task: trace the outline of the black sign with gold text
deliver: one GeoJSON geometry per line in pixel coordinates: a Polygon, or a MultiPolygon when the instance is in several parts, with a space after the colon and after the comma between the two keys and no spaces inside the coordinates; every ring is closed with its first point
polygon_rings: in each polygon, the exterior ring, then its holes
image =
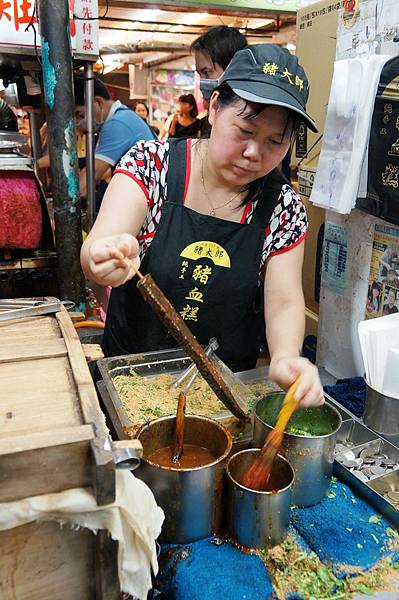
{"type": "Polygon", "coordinates": [[[358,198],[356,205],[359,209],[395,224],[399,224],[399,56],[387,61],[382,71],[375,103],[370,134],[368,162],[367,198],[358,198]]]}

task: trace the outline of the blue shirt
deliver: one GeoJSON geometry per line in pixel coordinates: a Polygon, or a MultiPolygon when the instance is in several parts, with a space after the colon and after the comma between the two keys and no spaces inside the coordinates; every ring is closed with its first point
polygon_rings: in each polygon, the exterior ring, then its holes
{"type": "Polygon", "coordinates": [[[150,128],[143,119],[132,110],[118,101],[115,101],[112,106],[109,115],[102,125],[94,157],[108,163],[112,168],[128,150],[140,140],[152,140],[156,138],[150,128]]]}

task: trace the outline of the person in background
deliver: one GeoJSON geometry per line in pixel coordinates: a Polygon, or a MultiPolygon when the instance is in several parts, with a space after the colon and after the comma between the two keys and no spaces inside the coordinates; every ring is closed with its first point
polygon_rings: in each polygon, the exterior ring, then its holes
{"type": "Polygon", "coordinates": [[[374,280],[371,285],[370,285],[366,307],[367,312],[371,313],[375,313],[379,311],[380,305],[381,284],[379,284],[374,280]]]}
{"type": "Polygon", "coordinates": [[[182,95],[179,98],[179,108],[172,120],[169,129],[168,138],[189,138],[198,137],[200,121],[197,117],[198,115],[198,110],[196,100],[192,93],[188,94],[182,95]]]}
{"type": "MultiPolygon", "coordinates": [[[[95,150],[95,181],[97,185],[108,169],[112,169],[131,146],[141,140],[154,140],[156,137],[144,120],[128,107],[122,104],[119,100],[113,101],[105,85],[98,79],[94,80],[94,91],[93,110],[95,127],[99,135],[95,150]]],[[[85,104],[85,80],[75,76],[74,84],[75,100],[75,113],[76,125],[84,131],[87,131],[85,104]]],[[[81,169],[79,177],[81,196],[86,197],[86,169],[81,169]]]]}
{"type": "Polygon", "coordinates": [[[156,137],[159,135],[159,130],[158,128],[154,127],[148,123],[149,111],[147,104],[143,101],[139,100],[137,100],[134,105],[134,110],[149,126],[152,131],[156,137]]]}
{"type": "Polygon", "coordinates": [[[191,45],[190,49],[194,56],[197,73],[202,80],[218,80],[224,72],[235,53],[248,45],[247,41],[244,35],[235,28],[222,25],[210,28],[207,32],[197,38],[191,45]]]}
{"type": "Polygon", "coordinates": [[[399,279],[395,270],[396,269],[390,268],[392,269],[389,269],[385,278],[383,278],[383,283],[387,284],[392,287],[399,288],[399,279]]]}
{"type": "Polygon", "coordinates": [[[393,269],[397,262],[399,253],[398,250],[398,246],[395,244],[388,244],[383,253],[379,259],[379,277],[386,277],[389,270],[393,269]]]}
{"type": "MultiPolygon", "coordinates": [[[[246,38],[239,30],[232,27],[222,25],[210,28],[207,32],[197,38],[192,44],[190,49],[194,57],[197,72],[200,78],[200,87],[204,101],[204,108],[208,110],[210,95],[217,85],[217,81],[221,76],[235,53],[248,45],[246,38]]],[[[200,118],[200,137],[209,137],[210,131],[210,126],[207,114],[200,118]]]]}
{"type": "Polygon", "coordinates": [[[143,101],[137,100],[134,105],[134,111],[147,123],[148,123],[149,111],[147,104],[143,101]]]}
{"type": "Polygon", "coordinates": [[[396,293],[394,289],[390,288],[386,287],[387,293],[387,297],[386,295],[387,302],[384,304],[383,309],[383,316],[392,314],[397,313],[399,312],[397,307],[396,304],[396,293]]]}
{"type": "Polygon", "coordinates": [[[165,142],[140,143],[130,149],[119,164],[108,188],[97,219],[82,247],[81,262],[86,276],[100,284],[113,286],[104,334],[103,349],[107,356],[171,348],[174,344],[173,339],[137,289],[135,275],[138,269],[151,275],[201,344],[207,344],[214,335],[219,341],[218,355],[234,372],[254,368],[258,357],[263,326],[255,305],[259,286],[264,287],[266,332],[271,358],[269,372],[270,378],[286,390],[299,376],[300,382],[295,395],[302,407],[323,404],[323,391],[316,367],[300,355],[304,332],[305,310],[301,273],[307,224],[306,209],[301,199],[276,169],[290,145],[300,121],[304,119],[313,132],[318,130],[305,110],[310,85],[297,59],[284,49],[272,44],[259,44],[242,49],[235,54],[210,99],[209,120],[212,126],[210,139],[170,139],[165,142]],[[265,64],[276,64],[274,72],[263,69],[265,64]]]}

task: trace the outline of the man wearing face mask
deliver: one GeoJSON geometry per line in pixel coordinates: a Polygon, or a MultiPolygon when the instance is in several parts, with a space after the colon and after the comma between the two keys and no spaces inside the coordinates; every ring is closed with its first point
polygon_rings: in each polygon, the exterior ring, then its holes
{"type": "MultiPolygon", "coordinates": [[[[244,35],[234,28],[222,25],[210,28],[206,33],[198,37],[192,44],[190,48],[195,60],[196,66],[196,70],[200,78],[200,87],[204,100],[204,107],[208,110],[208,104],[212,93],[218,84],[218,80],[221,76],[235,53],[248,45],[247,41],[244,35]]],[[[210,129],[208,118],[209,117],[205,116],[200,119],[200,137],[209,137],[210,129]]]]}
{"type": "MultiPolygon", "coordinates": [[[[95,181],[97,185],[108,169],[112,169],[127,151],[140,140],[151,140],[156,139],[150,128],[143,119],[128,107],[122,104],[119,100],[113,101],[106,87],[99,79],[94,79],[94,92],[93,111],[95,128],[98,133],[98,139],[95,150],[95,181]]],[[[74,84],[76,125],[86,131],[87,127],[85,105],[85,82],[83,78],[75,77],[74,84]]],[[[86,169],[81,169],[80,174],[80,190],[82,198],[86,196],[86,169]]]]}

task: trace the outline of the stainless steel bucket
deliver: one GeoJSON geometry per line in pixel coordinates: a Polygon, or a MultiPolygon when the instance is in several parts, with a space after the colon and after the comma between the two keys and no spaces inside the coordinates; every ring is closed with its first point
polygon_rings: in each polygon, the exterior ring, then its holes
{"type": "Polygon", "coordinates": [[[259,452],[259,449],[248,449],[231,456],[226,468],[228,479],[228,500],[227,515],[229,531],[236,541],[243,546],[253,548],[270,547],[280,543],[287,533],[290,517],[290,508],[292,497],[292,486],[294,479],[294,472],[288,461],[279,454],[275,459],[270,479],[270,485],[275,492],[261,492],[248,489],[241,484],[242,477],[249,465],[259,452]]]}
{"type": "Polygon", "coordinates": [[[232,448],[232,435],[223,425],[209,418],[186,415],[184,442],[207,448],[218,458],[210,464],[202,467],[180,469],[176,467],[163,467],[150,462],[147,457],[157,450],[174,444],[175,416],[168,416],[155,420],[143,427],[138,436],[143,446],[143,456],[140,467],[135,471],[135,475],[144,481],[153,492],[157,502],[165,512],[165,519],[160,538],[160,543],[188,543],[204,538],[220,531],[220,525],[222,513],[222,504],[223,480],[225,461],[232,448]]]}
{"type": "MultiPolygon", "coordinates": [[[[299,506],[309,506],[320,502],[324,497],[328,487],[333,468],[335,446],[337,434],[342,422],[339,412],[330,403],[324,403],[321,407],[297,410],[290,420],[289,427],[293,426],[300,430],[312,432],[311,436],[289,433],[285,433],[280,453],[287,458],[295,471],[295,481],[293,487],[293,503],[299,506]]],[[[265,396],[258,401],[255,407],[254,422],[254,445],[259,448],[263,446],[266,436],[274,426],[284,397],[284,392],[277,392],[265,396]]]]}
{"type": "Polygon", "coordinates": [[[399,435],[399,399],[387,396],[379,392],[366,383],[366,391],[365,408],[363,418],[365,424],[373,430],[386,436],[394,436],[399,435]]]}

